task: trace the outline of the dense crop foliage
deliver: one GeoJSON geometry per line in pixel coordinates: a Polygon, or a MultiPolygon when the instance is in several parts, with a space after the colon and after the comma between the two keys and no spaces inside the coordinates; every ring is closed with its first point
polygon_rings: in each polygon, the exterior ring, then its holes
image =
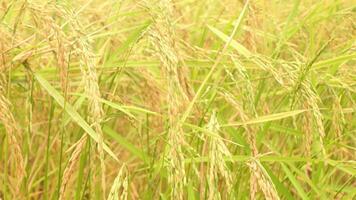
{"type": "Polygon", "coordinates": [[[176,199],[353,199],[356,195],[356,131],[356,94],[356,37],[356,3],[352,0],[239,0],[81,0],[77,1],[3,0],[0,4],[0,200],[19,199],[176,199]]]}

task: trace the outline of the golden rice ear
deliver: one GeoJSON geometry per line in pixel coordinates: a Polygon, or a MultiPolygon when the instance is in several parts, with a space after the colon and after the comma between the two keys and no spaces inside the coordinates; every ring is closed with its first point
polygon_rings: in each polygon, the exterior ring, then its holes
{"type": "Polygon", "coordinates": [[[171,84],[172,89],[177,90],[178,98],[180,98],[179,102],[178,102],[180,106],[184,106],[187,102],[192,94],[190,86],[188,82],[187,73],[187,68],[182,64],[182,59],[178,52],[177,46],[178,38],[177,40],[173,24],[173,8],[172,4],[170,0],[159,0],[156,6],[149,3],[147,3],[153,22],[150,29],[148,33],[152,44],[155,49],[155,54],[159,57],[161,64],[163,73],[167,78],[168,84],[171,84]]]}
{"type": "MultiPolygon", "coordinates": [[[[303,127],[302,127],[305,144],[305,154],[309,159],[312,155],[312,151],[311,153],[313,138],[313,123],[312,125],[313,118],[311,112],[312,111],[307,111],[303,116],[303,120],[302,118],[303,123],[303,127]]],[[[306,174],[309,176],[307,177],[311,177],[311,164],[309,161],[306,166],[306,174]]],[[[304,105],[304,109],[308,110],[310,109],[308,104],[305,101],[304,105]]]]}
{"type": "Polygon", "coordinates": [[[127,200],[128,196],[129,177],[128,170],[126,164],[124,163],[120,169],[118,174],[115,179],[111,187],[109,195],[107,199],[108,200],[127,200]]]}
{"type": "Polygon", "coordinates": [[[10,147],[9,151],[11,152],[10,161],[11,165],[10,174],[16,178],[16,180],[12,186],[16,194],[14,195],[19,195],[20,189],[21,184],[23,179],[26,175],[24,159],[22,155],[21,143],[21,132],[10,108],[11,104],[9,100],[6,97],[6,78],[4,71],[0,71],[0,122],[4,125],[8,142],[9,147],[10,147]]]}
{"type": "Polygon", "coordinates": [[[61,88],[66,98],[69,80],[68,82],[68,72],[70,52],[71,43],[70,42],[71,39],[67,36],[60,26],[55,21],[52,16],[53,14],[57,14],[56,18],[57,17],[61,17],[57,7],[50,5],[43,6],[32,4],[34,3],[29,3],[28,8],[32,15],[35,16],[39,23],[41,23],[43,27],[43,33],[47,40],[55,55],[57,63],[57,67],[59,68],[59,75],[61,83],[61,88]]]}
{"type": "Polygon", "coordinates": [[[186,76],[183,72],[180,60],[181,59],[176,48],[176,44],[175,31],[173,27],[173,22],[172,15],[173,7],[170,0],[159,0],[155,6],[146,2],[153,20],[154,22],[149,32],[149,36],[152,44],[155,48],[155,52],[159,58],[160,62],[167,86],[167,96],[166,101],[168,104],[168,116],[169,120],[168,141],[169,146],[168,165],[169,176],[168,181],[172,188],[171,193],[172,198],[180,200],[184,198],[184,192],[183,190],[186,183],[184,161],[183,144],[185,144],[184,133],[179,123],[179,117],[189,98],[186,89],[188,85],[186,76]]]}
{"type": "Polygon", "coordinates": [[[317,103],[321,101],[321,100],[313,90],[311,85],[308,81],[304,81],[306,82],[302,84],[302,93],[303,97],[308,104],[308,105],[311,110],[317,131],[319,140],[315,142],[319,142],[320,150],[321,148],[321,153],[326,156],[323,139],[325,136],[325,132],[323,122],[323,116],[317,103]]]}
{"type": "Polygon", "coordinates": [[[250,28],[247,30],[246,31],[246,35],[244,38],[244,43],[246,43],[246,46],[254,52],[258,51],[257,50],[258,45],[258,39],[255,32],[257,32],[255,30],[259,28],[259,22],[263,20],[259,19],[258,7],[257,3],[253,2],[252,1],[249,5],[249,8],[248,17],[246,17],[246,26],[250,28]]]}
{"type": "Polygon", "coordinates": [[[80,138],[78,142],[76,142],[74,149],[70,157],[68,164],[64,170],[61,184],[60,188],[59,197],[60,200],[65,199],[65,194],[68,183],[74,172],[75,168],[75,166],[78,162],[81,153],[84,148],[87,141],[87,135],[85,134],[80,138]]]}
{"type": "Polygon", "coordinates": [[[20,141],[18,138],[21,138],[21,133],[10,109],[10,104],[9,102],[4,95],[0,91],[0,119],[1,123],[5,126],[6,133],[7,133],[8,144],[10,147],[9,151],[11,152],[10,162],[14,164],[10,165],[11,168],[10,172],[15,178],[16,176],[16,184],[12,186],[17,195],[19,192],[20,186],[22,181],[26,174],[25,168],[24,159],[22,155],[22,151],[20,141]]]}
{"type": "Polygon", "coordinates": [[[207,129],[211,134],[207,136],[209,145],[209,151],[208,156],[209,160],[207,172],[207,182],[209,191],[208,194],[208,199],[229,199],[229,196],[232,192],[232,184],[233,186],[232,177],[232,173],[228,167],[225,160],[227,158],[231,158],[232,156],[222,137],[219,135],[220,127],[219,123],[217,120],[216,114],[214,111],[207,126],[207,129]],[[227,190],[219,190],[219,188],[223,188],[219,183],[223,182],[227,190]]]}
{"type": "MultiPolygon", "coordinates": [[[[240,103],[236,101],[232,94],[231,94],[226,91],[222,93],[221,93],[227,102],[231,104],[237,112],[237,114],[240,118],[242,122],[248,121],[250,118],[244,111],[244,110],[240,103]]],[[[245,128],[246,133],[247,141],[250,147],[253,156],[257,156],[258,154],[258,149],[256,143],[256,131],[254,127],[253,126],[243,125],[244,130],[245,128]]]]}
{"type": "MultiPolygon", "coordinates": [[[[244,106],[245,104],[247,105],[243,107],[245,107],[252,112],[251,114],[256,117],[257,115],[257,113],[256,108],[254,104],[255,100],[255,96],[250,77],[245,67],[238,59],[231,56],[232,62],[233,60],[234,65],[243,81],[243,84],[246,89],[247,90],[243,90],[244,100],[244,106]]],[[[237,80],[235,80],[234,76],[226,69],[228,73],[228,74],[237,84],[237,80]]]]}
{"type": "Polygon", "coordinates": [[[335,135],[336,137],[340,137],[342,136],[343,128],[346,122],[345,119],[345,117],[341,103],[341,97],[340,97],[335,94],[334,95],[332,107],[333,113],[332,122],[332,126],[335,131],[335,135]]]}
{"type": "Polygon", "coordinates": [[[70,7],[63,5],[56,7],[63,17],[68,20],[69,24],[74,32],[75,39],[74,44],[75,51],[79,57],[79,67],[82,74],[82,80],[84,84],[84,90],[85,94],[88,98],[88,120],[91,125],[96,132],[100,135],[99,139],[98,148],[99,157],[100,161],[101,175],[101,181],[102,193],[105,197],[106,184],[105,177],[105,163],[104,161],[105,157],[103,149],[104,144],[103,133],[101,125],[103,118],[104,113],[102,109],[101,98],[101,94],[98,82],[98,76],[96,71],[96,67],[97,63],[96,57],[93,51],[88,36],[83,35],[82,26],[75,16],[73,16],[73,12],[68,8],[70,7]]]}
{"type": "MultiPolygon", "coordinates": [[[[10,188],[13,192],[13,196],[23,197],[20,191],[21,185],[24,178],[26,176],[25,161],[23,157],[22,146],[22,132],[17,121],[16,121],[13,113],[11,109],[12,107],[11,101],[8,98],[8,82],[9,78],[7,75],[9,70],[11,70],[8,57],[6,51],[11,48],[11,34],[4,30],[0,27],[0,90],[0,123],[4,126],[5,130],[4,132],[6,137],[3,138],[7,140],[2,141],[3,146],[7,143],[9,148],[8,151],[10,155],[8,158],[8,164],[4,163],[2,170],[8,170],[8,175],[15,180],[9,184],[10,188]]],[[[2,193],[0,190],[0,197],[2,193]]]]}
{"type": "MultiPolygon", "coordinates": [[[[251,170],[254,175],[254,181],[257,181],[259,186],[261,189],[264,195],[264,198],[268,200],[278,200],[280,199],[275,187],[271,180],[267,174],[263,169],[261,165],[258,160],[255,159],[257,158],[253,158],[248,164],[248,165],[251,169],[251,170]]],[[[256,198],[255,193],[256,195],[256,191],[255,190],[253,196],[251,196],[251,199],[256,198]]],[[[256,189],[255,185],[253,188],[256,189]]]]}
{"type": "MultiPolygon", "coordinates": [[[[257,157],[259,152],[257,147],[256,140],[256,131],[254,127],[246,125],[242,126],[244,127],[246,134],[247,141],[249,145],[252,152],[252,157],[257,157]]],[[[243,108],[240,104],[240,103],[236,101],[234,97],[229,93],[227,92],[221,93],[226,100],[226,101],[232,105],[237,112],[238,116],[242,119],[240,120],[244,122],[249,120],[249,116],[245,113],[243,108]]],[[[250,199],[256,199],[256,195],[258,191],[258,179],[256,176],[256,174],[250,166],[250,177],[249,181],[250,189],[250,199]]]]}

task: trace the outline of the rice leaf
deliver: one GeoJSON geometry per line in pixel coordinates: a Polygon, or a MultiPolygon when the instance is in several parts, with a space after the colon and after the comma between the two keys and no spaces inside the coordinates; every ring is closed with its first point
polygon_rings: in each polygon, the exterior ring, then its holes
{"type": "MultiPolygon", "coordinates": [[[[35,78],[42,87],[47,91],[49,95],[53,97],[56,101],[68,114],[73,120],[75,122],[82,128],[83,128],[88,135],[96,142],[98,143],[99,141],[99,134],[94,131],[90,126],[80,115],[74,108],[72,108],[74,107],[67,102],[66,103],[63,97],[50,83],[39,74],[35,73],[33,73],[35,78]]],[[[103,148],[103,149],[113,158],[117,161],[119,160],[109,147],[105,144],[104,143],[103,148]]]]}

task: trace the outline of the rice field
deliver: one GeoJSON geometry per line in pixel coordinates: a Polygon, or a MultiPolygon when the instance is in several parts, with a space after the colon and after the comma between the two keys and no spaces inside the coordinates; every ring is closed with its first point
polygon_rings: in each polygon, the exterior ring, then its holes
{"type": "Polygon", "coordinates": [[[193,200],[203,199],[214,200],[266,199],[271,200],[356,199],[356,2],[352,0],[172,0],[1,0],[0,5],[0,200],[63,200],[67,199],[148,200],[152,199],[193,200]]]}

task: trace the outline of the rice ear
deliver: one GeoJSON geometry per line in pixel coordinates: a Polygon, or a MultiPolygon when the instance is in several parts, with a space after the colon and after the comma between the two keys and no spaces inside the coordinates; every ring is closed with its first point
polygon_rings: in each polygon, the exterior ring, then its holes
{"type": "Polygon", "coordinates": [[[75,169],[75,165],[76,165],[80,157],[80,155],[87,141],[87,135],[83,135],[75,145],[75,148],[72,153],[69,160],[68,164],[65,169],[63,173],[62,182],[60,187],[59,198],[60,200],[65,199],[65,194],[68,183],[70,179],[73,174],[75,169]]]}
{"type": "Polygon", "coordinates": [[[94,130],[100,135],[98,146],[98,150],[100,162],[101,174],[101,184],[103,196],[105,196],[106,185],[105,176],[106,172],[105,161],[104,163],[105,157],[103,147],[104,144],[103,133],[101,125],[103,118],[104,113],[102,109],[101,98],[101,94],[98,82],[98,76],[96,70],[96,57],[93,51],[89,40],[82,32],[82,27],[79,21],[75,17],[71,11],[67,7],[63,6],[58,6],[57,9],[64,17],[68,19],[70,25],[74,31],[76,37],[76,41],[74,43],[75,50],[79,57],[79,67],[82,74],[82,80],[84,84],[84,89],[85,95],[89,97],[88,100],[88,119],[89,123],[93,126],[94,130]]]}
{"type": "Polygon", "coordinates": [[[107,199],[108,200],[127,200],[128,196],[128,185],[129,185],[127,165],[123,164],[119,171],[119,172],[114,181],[111,187],[109,195],[107,199]]]}
{"type": "Polygon", "coordinates": [[[13,188],[17,196],[19,193],[20,186],[24,177],[26,176],[25,163],[24,159],[22,155],[21,143],[22,135],[18,125],[11,111],[11,105],[10,101],[6,98],[6,80],[5,73],[0,67],[0,122],[5,126],[6,134],[10,148],[11,155],[10,158],[10,163],[12,163],[10,172],[16,179],[16,185],[13,185],[13,188]]]}
{"type": "Polygon", "coordinates": [[[231,158],[232,156],[228,148],[224,142],[219,134],[220,129],[215,112],[214,111],[207,126],[207,130],[214,134],[208,136],[209,148],[209,158],[210,162],[208,164],[207,178],[208,186],[209,190],[208,199],[218,199],[222,198],[227,200],[232,191],[232,173],[226,164],[224,157],[225,158],[231,158]],[[222,179],[226,188],[226,191],[219,191],[218,186],[221,184],[218,184],[222,179]]]}
{"type": "MultiPolygon", "coordinates": [[[[275,187],[271,180],[267,175],[262,168],[261,164],[259,162],[256,158],[253,158],[248,164],[248,165],[251,169],[253,173],[255,178],[254,178],[258,183],[258,184],[262,191],[264,195],[265,199],[270,200],[278,200],[280,199],[277,192],[275,187]]],[[[256,198],[256,196],[254,196],[250,198],[256,198]]]]}
{"type": "Polygon", "coordinates": [[[155,50],[156,55],[159,57],[165,81],[167,85],[167,94],[166,101],[168,104],[168,118],[169,123],[168,138],[169,147],[168,154],[168,169],[169,173],[168,182],[172,186],[171,195],[172,199],[183,199],[184,194],[183,189],[186,183],[184,161],[183,144],[185,144],[184,137],[184,133],[182,128],[178,122],[181,111],[187,103],[189,98],[187,78],[182,68],[179,55],[176,46],[175,32],[172,24],[173,22],[172,16],[173,8],[171,0],[159,0],[156,6],[146,2],[148,8],[154,22],[149,31],[150,40],[155,50]]]}

